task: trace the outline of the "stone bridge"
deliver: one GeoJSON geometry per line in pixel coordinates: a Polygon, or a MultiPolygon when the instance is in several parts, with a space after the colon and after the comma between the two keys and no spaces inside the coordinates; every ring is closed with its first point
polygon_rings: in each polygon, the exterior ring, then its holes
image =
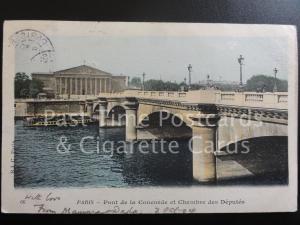
{"type": "Polygon", "coordinates": [[[86,100],[86,110],[87,114],[99,118],[99,127],[113,127],[126,126],[126,141],[145,139],[178,138],[192,138],[193,162],[193,176],[195,180],[202,182],[208,182],[216,180],[216,152],[225,147],[231,144],[258,137],[275,136],[287,136],[288,112],[288,97],[287,93],[226,92],[211,90],[203,90],[184,92],[129,91],[119,93],[103,94],[93,99],[86,100]],[[209,148],[213,151],[201,151],[209,148]]]}

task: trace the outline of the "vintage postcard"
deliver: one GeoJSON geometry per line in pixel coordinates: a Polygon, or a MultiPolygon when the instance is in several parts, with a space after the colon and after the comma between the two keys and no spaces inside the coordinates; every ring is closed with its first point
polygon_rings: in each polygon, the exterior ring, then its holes
{"type": "Polygon", "coordinates": [[[3,46],[2,101],[2,212],[11,213],[103,214],[170,213],[270,212],[297,211],[297,119],[298,77],[296,28],[288,25],[257,25],[178,23],[83,22],[60,21],[5,21],[4,26],[3,46]]]}

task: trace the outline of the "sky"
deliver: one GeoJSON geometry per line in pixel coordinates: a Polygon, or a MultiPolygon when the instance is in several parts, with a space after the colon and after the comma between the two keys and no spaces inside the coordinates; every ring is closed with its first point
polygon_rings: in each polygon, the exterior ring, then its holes
{"type": "Polygon", "coordinates": [[[16,72],[24,72],[28,74],[35,72],[45,72],[61,70],[85,64],[116,75],[126,75],[132,77],[141,76],[144,71],[146,74],[146,79],[161,79],[167,81],[172,81],[181,82],[188,77],[187,65],[192,64],[192,82],[197,82],[201,80],[205,80],[208,73],[213,80],[239,81],[239,65],[237,59],[241,53],[244,57],[243,78],[244,82],[252,76],[257,74],[274,75],[273,71],[274,67],[278,68],[277,78],[282,79],[287,79],[288,75],[287,40],[283,38],[263,37],[180,37],[173,36],[129,37],[87,37],[89,36],[75,37],[49,36],[55,50],[52,63],[42,63],[38,60],[30,61],[31,53],[23,49],[16,49],[16,72]]]}

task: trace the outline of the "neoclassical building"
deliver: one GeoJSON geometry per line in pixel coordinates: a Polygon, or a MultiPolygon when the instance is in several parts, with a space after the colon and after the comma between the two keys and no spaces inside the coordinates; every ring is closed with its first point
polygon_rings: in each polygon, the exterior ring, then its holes
{"type": "Polygon", "coordinates": [[[34,78],[42,81],[44,85],[44,90],[47,94],[51,93],[57,96],[61,96],[66,95],[70,96],[73,95],[97,95],[100,93],[106,93],[119,92],[124,90],[127,86],[128,80],[128,76],[115,76],[107,72],[85,65],[80,66],[71,68],[50,73],[32,73],[32,78],[34,78]]]}

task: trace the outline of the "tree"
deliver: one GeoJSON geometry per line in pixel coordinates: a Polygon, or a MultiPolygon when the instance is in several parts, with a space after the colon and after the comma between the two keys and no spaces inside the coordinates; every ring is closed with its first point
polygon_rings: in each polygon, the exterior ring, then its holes
{"type": "Polygon", "coordinates": [[[32,79],[30,85],[30,95],[33,99],[34,98],[38,95],[37,94],[43,91],[43,86],[44,88],[43,82],[37,79],[32,79]]]}
{"type": "Polygon", "coordinates": [[[238,89],[239,88],[239,84],[229,83],[220,83],[216,85],[220,90],[225,91],[234,91],[238,89]]]}
{"type": "Polygon", "coordinates": [[[206,85],[204,85],[197,83],[192,83],[190,87],[190,90],[196,90],[205,89],[206,87],[206,85]]]}
{"type": "Polygon", "coordinates": [[[29,97],[29,91],[30,81],[29,76],[24,73],[16,73],[15,80],[15,98],[25,98],[29,97]]]}
{"type": "MultiPolygon", "coordinates": [[[[274,87],[275,82],[275,78],[271,76],[261,75],[253,75],[248,81],[247,79],[245,90],[248,91],[256,91],[264,89],[264,91],[268,92],[272,92],[274,87]]],[[[278,91],[281,92],[286,92],[288,89],[288,82],[285,80],[276,79],[277,87],[278,91]]]]}
{"type": "MultiPolygon", "coordinates": [[[[167,81],[167,82],[162,81],[162,80],[151,79],[146,81],[145,80],[144,86],[145,84],[145,90],[150,91],[177,91],[180,89],[180,85],[174,82],[167,81]]],[[[130,86],[133,87],[137,87],[141,88],[142,86],[141,78],[137,77],[133,77],[129,83],[130,86]]]]}
{"type": "Polygon", "coordinates": [[[164,83],[164,90],[169,91],[178,91],[180,88],[179,84],[178,84],[174,82],[173,82],[168,81],[164,83]]]}
{"type": "Polygon", "coordinates": [[[180,89],[180,85],[174,82],[170,82],[170,81],[165,82],[161,80],[150,79],[150,80],[145,81],[145,90],[152,91],[178,91],[180,89]]]}
{"type": "Polygon", "coordinates": [[[27,98],[29,97],[34,98],[36,97],[38,93],[42,92],[43,88],[43,82],[39,80],[35,79],[33,79],[31,80],[28,75],[22,72],[23,73],[16,73],[15,80],[15,98],[27,98]]]}
{"type": "Polygon", "coordinates": [[[138,87],[138,88],[142,87],[142,85],[141,78],[137,77],[132,77],[129,83],[129,86],[134,87],[138,87]]]}
{"type": "Polygon", "coordinates": [[[164,90],[164,82],[161,80],[150,79],[150,80],[145,81],[145,90],[160,91],[164,90]]]}

